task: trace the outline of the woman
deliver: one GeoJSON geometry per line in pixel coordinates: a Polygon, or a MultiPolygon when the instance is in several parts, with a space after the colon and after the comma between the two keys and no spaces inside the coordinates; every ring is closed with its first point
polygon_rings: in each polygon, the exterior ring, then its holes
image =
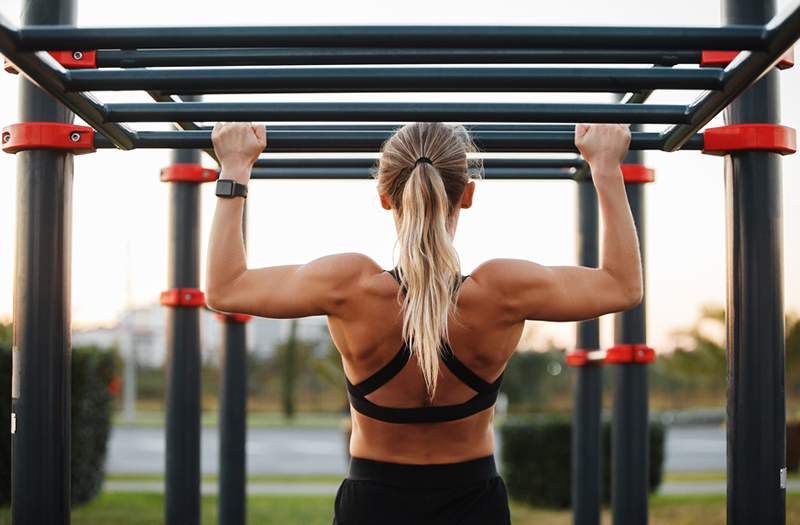
{"type": "MultiPolygon", "coordinates": [[[[333,340],[341,354],[352,408],[351,465],[336,497],[334,524],[510,524],[506,489],[495,468],[492,424],[494,403],[505,367],[520,339],[525,320],[576,321],[631,308],[642,298],[641,264],[635,228],[626,198],[620,167],[631,137],[626,125],[578,125],[574,142],[591,167],[604,223],[601,267],[546,267],[525,260],[491,259],[463,277],[453,241],[461,209],[471,208],[475,189],[466,155],[474,149],[465,131],[439,123],[413,123],[400,128],[383,146],[377,177],[380,204],[394,215],[399,256],[396,269],[386,271],[364,254],[348,253],[323,257],[304,265],[247,269],[241,230],[243,198],[218,199],[208,254],[207,301],[213,309],[276,318],[326,315],[333,340]]],[[[212,137],[222,168],[220,177],[247,184],[252,164],[266,145],[265,127],[241,123],[216,124],[212,137]]]]}

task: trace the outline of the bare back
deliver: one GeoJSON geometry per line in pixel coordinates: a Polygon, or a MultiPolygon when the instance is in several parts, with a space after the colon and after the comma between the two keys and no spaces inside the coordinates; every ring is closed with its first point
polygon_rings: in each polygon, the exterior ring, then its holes
{"type": "MultiPolygon", "coordinates": [[[[492,427],[493,407],[466,418],[448,422],[403,424],[382,422],[352,410],[352,434],[349,451],[355,457],[402,463],[452,463],[490,455],[494,450],[492,427]]],[[[345,373],[351,382],[357,383],[369,377],[394,357],[402,345],[402,317],[398,294],[398,284],[389,273],[370,260],[371,267],[352,289],[340,315],[328,317],[329,328],[335,344],[342,355],[345,373]]],[[[486,290],[486,277],[479,268],[462,283],[457,304],[457,313],[448,322],[450,345],[458,359],[487,382],[492,382],[500,376],[518,343],[523,329],[523,321],[508,323],[498,314],[493,290],[486,290]]],[[[400,373],[383,386],[368,396],[369,400],[382,406],[403,408],[462,404],[476,392],[455,377],[446,367],[440,367],[439,383],[433,400],[429,402],[425,382],[413,355],[400,373]]]]}

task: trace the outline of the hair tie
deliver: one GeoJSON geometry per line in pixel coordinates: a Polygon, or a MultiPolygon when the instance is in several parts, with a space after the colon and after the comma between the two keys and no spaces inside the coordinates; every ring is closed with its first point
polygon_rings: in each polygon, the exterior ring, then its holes
{"type": "Polygon", "coordinates": [[[425,156],[419,156],[421,157],[417,158],[413,166],[416,167],[418,164],[423,163],[427,163],[433,165],[433,161],[429,158],[425,156]]]}

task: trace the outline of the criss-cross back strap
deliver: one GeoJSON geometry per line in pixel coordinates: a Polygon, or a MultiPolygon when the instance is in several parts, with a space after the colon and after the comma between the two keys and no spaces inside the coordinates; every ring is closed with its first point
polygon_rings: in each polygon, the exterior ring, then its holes
{"type": "Polygon", "coordinates": [[[401,371],[410,358],[410,350],[406,344],[403,344],[401,348],[389,362],[365,380],[353,385],[348,379],[348,390],[358,394],[363,397],[368,395],[387,383],[401,371]]]}
{"type": "Polygon", "coordinates": [[[494,382],[490,383],[479,376],[465,365],[457,358],[448,344],[444,344],[442,351],[442,360],[452,374],[465,384],[474,390],[479,393],[488,393],[495,392],[499,389],[502,382],[502,373],[494,382]]]}

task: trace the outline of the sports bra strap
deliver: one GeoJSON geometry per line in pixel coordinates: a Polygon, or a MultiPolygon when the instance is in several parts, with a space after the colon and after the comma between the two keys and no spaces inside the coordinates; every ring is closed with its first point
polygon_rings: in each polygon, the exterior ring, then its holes
{"type": "Polygon", "coordinates": [[[395,356],[385,365],[366,379],[357,384],[353,384],[347,379],[348,389],[362,396],[366,396],[387,383],[399,373],[410,359],[411,353],[407,345],[404,343],[395,356]]]}
{"type": "Polygon", "coordinates": [[[471,370],[459,360],[457,358],[448,344],[444,344],[442,351],[442,359],[444,363],[453,375],[472,389],[479,393],[492,392],[499,390],[502,380],[502,375],[492,383],[486,381],[471,370]]]}
{"type": "Polygon", "coordinates": [[[386,423],[409,424],[448,422],[466,418],[476,414],[493,406],[498,396],[499,391],[480,393],[475,395],[465,402],[460,404],[406,408],[385,407],[374,403],[349,390],[348,384],[348,397],[353,409],[366,416],[386,423]]]}
{"type": "MultiPolygon", "coordinates": [[[[493,406],[496,401],[502,380],[503,373],[492,383],[487,382],[464,365],[456,356],[447,342],[443,340],[441,356],[444,363],[453,375],[477,393],[461,404],[404,408],[388,407],[377,405],[365,397],[390,381],[405,367],[411,356],[411,349],[404,343],[395,356],[384,366],[365,380],[357,384],[353,384],[346,377],[346,382],[349,400],[354,410],[368,417],[390,423],[431,423],[453,421],[469,417],[493,406]]],[[[400,283],[398,270],[395,268],[388,271],[396,281],[400,283]]],[[[462,276],[461,283],[469,276],[462,276]]]]}

